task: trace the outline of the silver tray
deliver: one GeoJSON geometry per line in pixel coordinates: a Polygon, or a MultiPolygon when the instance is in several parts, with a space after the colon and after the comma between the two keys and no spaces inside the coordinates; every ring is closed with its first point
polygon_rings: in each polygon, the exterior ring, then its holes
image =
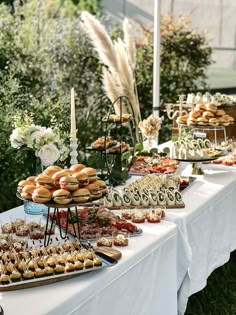
{"type": "Polygon", "coordinates": [[[21,280],[17,282],[11,282],[8,284],[3,284],[5,285],[0,284],[0,292],[7,291],[11,291],[23,289],[40,286],[54,283],[73,278],[89,272],[104,269],[104,268],[113,266],[117,264],[117,260],[108,256],[103,253],[97,252],[94,253],[102,259],[102,266],[94,267],[77,271],[67,272],[62,273],[64,274],[55,274],[51,276],[47,276],[40,278],[36,278],[28,280],[21,280]]]}

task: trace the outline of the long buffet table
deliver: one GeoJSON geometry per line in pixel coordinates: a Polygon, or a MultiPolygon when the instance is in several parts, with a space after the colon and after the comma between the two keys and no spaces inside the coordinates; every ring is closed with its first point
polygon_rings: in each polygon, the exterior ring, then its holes
{"type": "MultiPolygon", "coordinates": [[[[81,276],[77,278],[59,283],[31,289],[2,293],[0,302],[6,314],[22,314],[89,314],[93,312],[97,314],[156,314],[161,315],[184,314],[189,296],[202,289],[206,285],[208,277],[213,270],[228,261],[231,251],[236,250],[236,171],[229,171],[224,167],[205,165],[206,174],[199,176],[183,194],[183,198],[186,206],[182,209],[167,209],[165,220],[158,224],[142,224],[143,235],[129,239],[130,245],[122,250],[123,256],[116,266],[81,276]]],[[[24,215],[23,208],[20,207],[1,214],[0,220],[6,219],[10,216],[20,217],[24,215]]],[[[183,175],[190,175],[189,163],[182,163],[180,168],[183,175]]]]}

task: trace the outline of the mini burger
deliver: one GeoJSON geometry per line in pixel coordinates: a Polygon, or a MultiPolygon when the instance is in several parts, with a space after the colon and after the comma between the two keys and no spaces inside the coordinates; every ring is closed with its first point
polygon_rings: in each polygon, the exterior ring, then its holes
{"type": "Polygon", "coordinates": [[[31,176],[27,178],[27,181],[31,181],[35,186],[35,180],[37,176],[31,176]]]}
{"type": "Polygon", "coordinates": [[[79,172],[86,167],[82,164],[75,164],[71,166],[70,169],[71,171],[75,172],[79,172]]]}
{"type": "Polygon", "coordinates": [[[79,186],[80,188],[85,186],[89,184],[89,180],[88,176],[86,172],[80,171],[82,172],[77,172],[72,175],[72,176],[76,178],[79,184],[79,186]]]}
{"type": "Polygon", "coordinates": [[[66,189],[68,190],[73,191],[77,189],[78,189],[79,185],[77,180],[76,177],[70,176],[65,176],[60,178],[59,183],[61,189],[66,189]]]}
{"type": "Polygon", "coordinates": [[[87,167],[83,169],[82,172],[84,172],[88,175],[89,181],[90,183],[96,180],[97,178],[96,170],[95,169],[90,167],[87,167]]]}
{"type": "Polygon", "coordinates": [[[39,203],[46,203],[50,201],[51,199],[51,194],[50,190],[46,189],[48,188],[43,187],[39,187],[35,189],[32,194],[32,198],[34,202],[39,203]]]}
{"type": "Polygon", "coordinates": [[[88,186],[84,187],[90,191],[91,199],[97,199],[101,197],[102,197],[102,195],[100,187],[97,183],[98,182],[93,183],[90,183],[88,186]]]}
{"type": "Polygon", "coordinates": [[[88,189],[82,188],[80,188],[76,190],[72,193],[72,198],[74,202],[79,203],[87,202],[90,198],[90,191],[88,189]]]}
{"type": "Polygon", "coordinates": [[[57,188],[58,187],[59,189],[60,185],[59,187],[59,181],[61,177],[70,175],[71,171],[66,169],[65,169],[63,170],[62,170],[53,174],[52,177],[53,181],[57,188]]]}
{"type": "Polygon", "coordinates": [[[61,167],[52,165],[52,166],[47,167],[44,171],[43,174],[47,175],[51,177],[53,177],[51,176],[57,172],[61,171],[62,169],[61,167]]]}
{"type": "Polygon", "coordinates": [[[68,204],[72,201],[72,197],[70,192],[67,190],[63,189],[59,189],[55,191],[54,191],[53,195],[53,199],[55,203],[60,204],[68,204]]]}
{"type": "Polygon", "coordinates": [[[50,176],[43,174],[41,174],[37,176],[35,180],[37,186],[43,186],[48,189],[52,189],[54,188],[54,184],[52,178],[50,176]]]}
{"type": "Polygon", "coordinates": [[[21,197],[26,200],[32,200],[32,195],[35,189],[36,189],[36,185],[35,187],[32,183],[31,185],[27,185],[23,187],[23,189],[21,193],[21,197]]]}
{"type": "Polygon", "coordinates": [[[24,186],[28,185],[32,185],[32,182],[28,180],[22,180],[18,183],[18,187],[17,190],[20,194],[22,191],[24,186]]]}
{"type": "Polygon", "coordinates": [[[95,183],[100,187],[100,191],[103,195],[104,194],[107,192],[107,187],[105,181],[101,180],[97,180],[95,183]]]}

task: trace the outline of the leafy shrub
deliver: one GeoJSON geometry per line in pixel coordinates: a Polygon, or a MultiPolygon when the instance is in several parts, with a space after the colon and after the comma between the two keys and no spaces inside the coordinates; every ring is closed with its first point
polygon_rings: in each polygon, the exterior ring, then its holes
{"type": "MultiPolygon", "coordinates": [[[[178,99],[178,95],[185,94],[198,91],[200,89],[206,89],[206,85],[205,81],[206,77],[205,71],[207,66],[211,64],[211,56],[212,50],[208,44],[206,34],[195,29],[191,29],[191,24],[190,15],[175,18],[170,14],[162,16],[161,23],[161,37],[160,80],[160,94],[162,115],[164,114],[165,120],[160,133],[160,141],[161,143],[170,139],[171,135],[171,128],[172,122],[169,121],[163,111],[165,108],[164,104],[170,102],[176,102],[178,99]]],[[[137,82],[140,100],[142,114],[146,117],[150,115],[152,111],[153,57],[153,28],[145,25],[140,25],[143,34],[138,41],[138,63],[139,67],[137,73],[137,82]]]]}

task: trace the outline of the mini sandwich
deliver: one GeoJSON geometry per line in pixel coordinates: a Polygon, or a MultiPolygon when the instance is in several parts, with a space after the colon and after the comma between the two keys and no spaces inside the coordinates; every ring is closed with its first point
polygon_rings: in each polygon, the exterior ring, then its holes
{"type": "Polygon", "coordinates": [[[101,192],[100,187],[96,182],[94,183],[90,183],[88,186],[84,187],[90,191],[91,199],[97,199],[102,197],[102,193],[101,192]]]}
{"type": "Polygon", "coordinates": [[[41,174],[37,176],[35,180],[37,186],[43,186],[48,189],[52,189],[54,188],[54,184],[52,178],[50,176],[42,174],[41,174]]]}
{"type": "Polygon", "coordinates": [[[77,172],[72,175],[72,176],[76,178],[79,184],[79,186],[80,188],[85,186],[89,184],[89,180],[88,176],[86,172],[80,171],[82,172],[77,172]]]}
{"type": "Polygon", "coordinates": [[[43,174],[50,176],[50,177],[57,172],[61,171],[62,169],[61,167],[52,165],[52,166],[47,167],[44,171],[43,174]]]}
{"type": "Polygon", "coordinates": [[[53,181],[57,188],[61,187],[59,185],[59,181],[61,177],[70,175],[72,171],[70,170],[64,169],[60,171],[53,174],[52,177],[53,181]]]}
{"type": "Polygon", "coordinates": [[[105,181],[101,180],[98,180],[93,183],[96,183],[100,188],[100,190],[102,194],[105,194],[107,191],[107,189],[105,181]]]}
{"type": "Polygon", "coordinates": [[[65,189],[68,190],[73,191],[77,189],[78,189],[79,185],[76,177],[70,176],[65,176],[60,178],[59,183],[61,189],[65,189]]]}
{"type": "Polygon", "coordinates": [[[71,166],[70,169],[71,171],[75,172],[79,172],[85,168],[86,167],[82,164],[75,164],[71,166]]]}
{"type": "Polygon", "coordinates": [[[21,197],[26,200],[32,200],[32,195],[35,189],[36,189],[36,185],[35,187],[32,183],[32,185],[28,185],[24,186],[22,191],[21,193],[21,197]]]}
{"type": "Polygon", "coordinates": [[[82,172],[84,172],[88,175],[89,181],[90,183],[96,180],[97,178],[96,170],[95,169],[90,167],[87,167],[83,169],[82,172]]]}
{"type": "Polygon", "coordinates": [[[21,193],[24,187],[24,186],[28,185],[32,185],[32,182],[28,180],[22,180],[18,183],[18,187],[17,190],[20,194],[21,193]]]}
{"type": "Polygon", "coordinates": [[[32,196],[33,201],[37,203],[46,203],[50,201],[51,199],[51,193],[47,188],[43,187],[38,187],[40,188],[37,188],[33,191],[32,196]]]}
{"type": "Polygon", "coordinates": [[[55,203],[60,204],[68,204],[72,201],[72,197],[70,192],[67,190],[63,189],[59,189],[55,191],[54,190],[53,196],[52,196],[55,203]]]}
{"type": "Polygon", "coordinates": [[[72,193],[72,198],[74,202],[79,203],[87,202],[90,198],[90,191],[88,189],[82,188],[80,188],[76,190],[72,193]]]}
{"type": "Polygon", "coordinates": [[[35,180],[37,176],[31,176],[27,178],[27,182],[28,181],[32,182],[33,185],[35,185],[35,180]]]}

